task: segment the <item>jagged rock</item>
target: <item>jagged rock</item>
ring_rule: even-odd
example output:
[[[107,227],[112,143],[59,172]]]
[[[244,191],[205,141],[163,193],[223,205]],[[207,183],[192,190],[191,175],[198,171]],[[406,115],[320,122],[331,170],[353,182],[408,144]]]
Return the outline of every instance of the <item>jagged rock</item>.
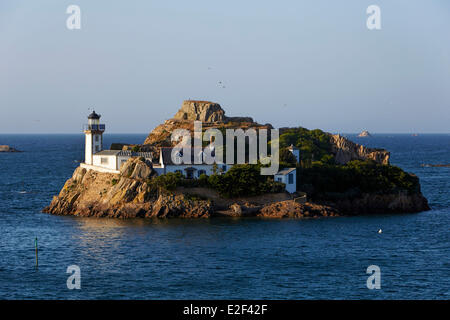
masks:
[[[160,195],[155,203],[154,203],[151,211],[147,212],[146,217],[152,218],[153,217],[164,218],[173,217],[196,218],[206,218],[210,217],[213,211],[211,205],[208,201],[200,200],[196,201],[188,200],[182,195]]]
[[[82,182],[82,180],[87,171],[86,169],[81,167],[77,167],[74,172],[72,178],[73,181],[76,182]]]
[[[148,179],[155,174],[152,165],[150,161],[139,158],[131,158],[124,164],[123,164],[120,170],[122,176],[125,176],[132,179],[137,179],[144,180]]]
[[[225,112],[218,103],[209,102],[209,101],[186,100],[182,104],[181,109],[175,114],[174,119],[183,120],[188,120],[192,121],[196,120],[204,122],[214,122],[223,121]]]
[[[220,104],[208,101],[189,100],[185,100],[182,104],[181,108],[175,115],[173,119],[177,120],[186,121],[195,121],[193,120],[201,121],[206,123],[221,122],[236,122],[240,123],[245,122],[253,123],[253,119],[250,117],[229,117],[225,116],[225,112],[220,105]],[[170,120],[165,123],[170,124]]]
[[[267,205],[262,208],[258,216],[273,218],[290,218],[313,217],[336,216],[340,215],[339,211],[329,206],[307,203],[302,204],[297,202],[290,200]]]
[[[366,160],[370,159],[375,161],[380,164],[389,164],[390,153],[386,150],[369,148],[357,144],[349,140],[342,136],[338,135],[330,135],[331,147],[331,152],[335,155],[335,159],[338,164],[345,164],[352,160]]]
[[[238,214],[242,214],[242,208],[239,204],[235,203],[231,205],[230,208],[234,213],[240,215]]]

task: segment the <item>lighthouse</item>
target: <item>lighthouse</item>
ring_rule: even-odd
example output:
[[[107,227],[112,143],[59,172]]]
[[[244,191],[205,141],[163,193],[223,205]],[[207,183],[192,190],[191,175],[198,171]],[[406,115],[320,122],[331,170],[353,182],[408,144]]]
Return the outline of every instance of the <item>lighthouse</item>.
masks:
[[[88,117],[88,123],[84,125],[85,141],[85,163],[91,165],[93,164],[93,155],[98,152],[102,151],[103,141],[103,133],[105,130],[105,124],[100,124],[100,115],[93,111]]]

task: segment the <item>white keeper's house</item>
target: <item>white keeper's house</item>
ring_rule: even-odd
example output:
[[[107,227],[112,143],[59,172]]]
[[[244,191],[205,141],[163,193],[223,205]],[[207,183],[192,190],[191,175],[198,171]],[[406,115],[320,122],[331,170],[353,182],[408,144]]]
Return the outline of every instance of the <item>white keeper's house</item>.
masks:
[[[153,168],[159,175],[171,172],[179,172],[189,179],[197,179],[203,174],[209,175],[213,174],[215,169],[219,173],[224,173],[229,170],[232,166],[231,164],[217,164],[216,168],[211,164],[206,164],[204,160],[205,156],[203,149],[191,149],[191,164],[184,164],[181,160],[183,157],[182,151],[179,151],[175,158],[172,158],[172,152],[174,148],[168,148],[164,147],[160,149],[159,163],[153,163],[152,152],[134,152],[127,150],[103,150],[103,134],[105,130],[105,124],[100,123],[100,115],[93,111],[88,117],[88,123],[84,125],[83,130],[85,134],[85,162],[80,164],[80,166],[89,170],[111,173],[120,173],[120,168],[129,158],[136,157],[142,157],[152,162]],[[274,175],[274,180],[286,184],[286,190],[290,193],[296,192],[296,168],[288,168],[280,171]],[[299,163],[300,156],[298,149],[291,145],[289,149],[294,155]],[[214,157],[214,150],[210,150],[209,154]]]

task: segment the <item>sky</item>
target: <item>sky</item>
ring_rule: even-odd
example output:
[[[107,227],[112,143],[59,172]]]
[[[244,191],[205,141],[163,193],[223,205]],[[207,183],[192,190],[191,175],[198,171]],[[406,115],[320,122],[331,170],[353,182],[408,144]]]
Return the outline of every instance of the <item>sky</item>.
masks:
[[[450,133],[450,0],[346,0],[270,1],[260,0],[118,1],[96,0],[0,0],[0,133],[80,133],[91,107],[102,115],[108,133],[148,133],[156,126],[174,115],[184,99],[201,99],[220,103],[228,116],[250,116],[260,123],[270,123],[275,127],[295,127],[318,128],[331,132],[350,133],[365,130],[375,133]],[[381,30],[369,30],[366,25],[368,6],[376,4],[381,8]],[[77,4],[81,10],[81,29],[68,29],[66,8]]]

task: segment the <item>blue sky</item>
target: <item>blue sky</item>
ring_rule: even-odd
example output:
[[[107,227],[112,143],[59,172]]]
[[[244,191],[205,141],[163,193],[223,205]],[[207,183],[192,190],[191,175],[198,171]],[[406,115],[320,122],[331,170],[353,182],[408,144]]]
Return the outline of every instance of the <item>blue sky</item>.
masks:
[[[412,132],[429,133],[450,132],[450,2],[446,0],[396,1],[355,0],[337,1],[233,1],[199,0],[181,1],[83,1],[43,0],[37,1],[1,0],[0,8],[0,133],[79,133],[91,106],[100,113],[109,133],[147,133],[164,120],[174,115],[184,99],[202,99],[220,103],[229,116],[251,116],[260,123],[272,123],[275,127],[296,126],[321,129],[332,132],[358,132],[364,129],[374,132]],[[366,28],[366,8],[372,4],[380,5],[382,30],[370,31]],[[66,9],[71,3],[81,7],[81,30],[67,30],[66,25]]]

